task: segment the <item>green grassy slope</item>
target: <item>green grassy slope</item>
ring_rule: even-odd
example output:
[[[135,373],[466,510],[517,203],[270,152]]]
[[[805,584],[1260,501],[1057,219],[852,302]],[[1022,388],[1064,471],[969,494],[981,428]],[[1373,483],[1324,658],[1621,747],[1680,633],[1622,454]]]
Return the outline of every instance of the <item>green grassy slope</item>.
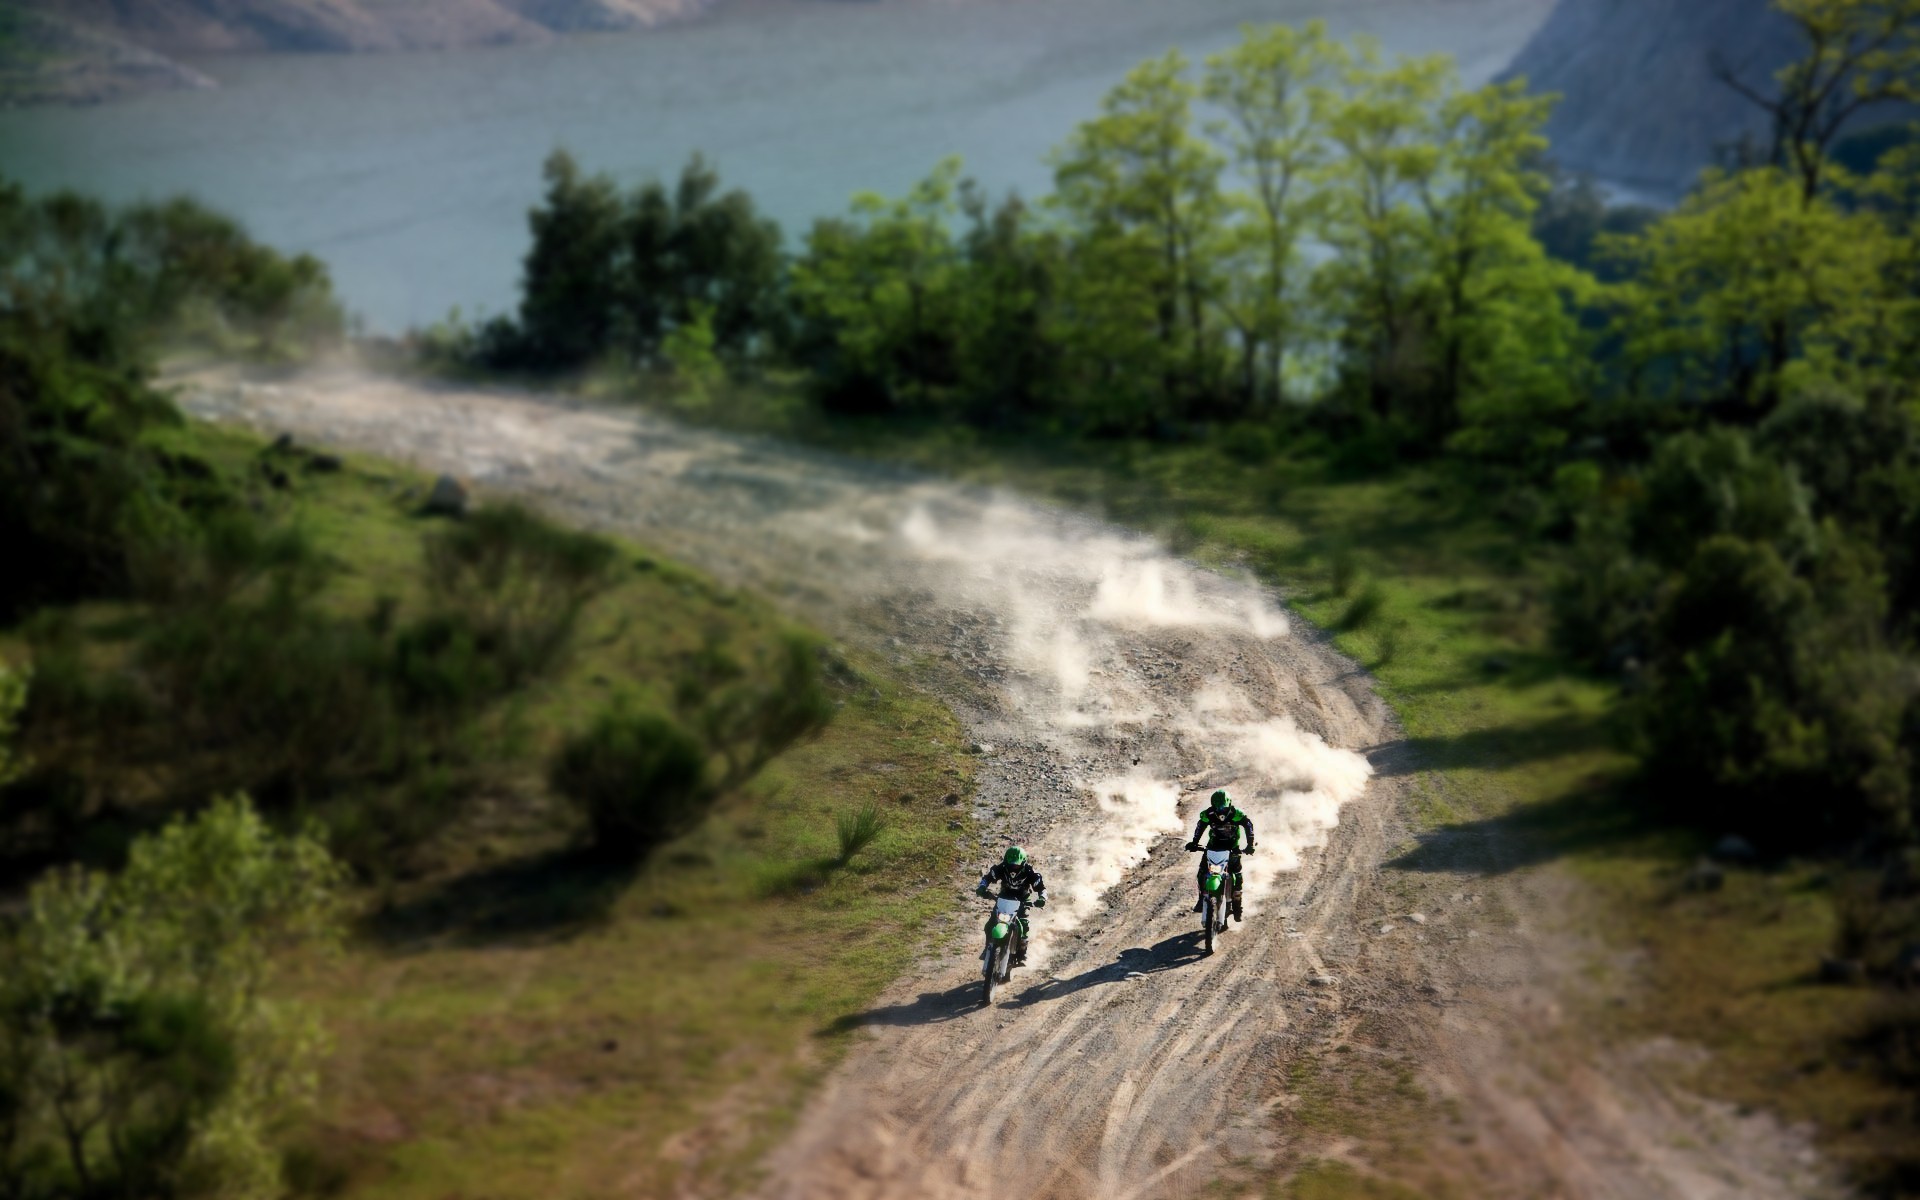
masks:
[[[943,706],[878,662],[837,652],[827,674],[840,709],[824,732],[785,751],[735,794],[720,798],[706,823],[635,871],[603,867],[577,854],[579,818],[547,793],[543,770],[550,751],[621,689],[662,701],[678,660],[714,636],[737,648],[772,642],[786,624],[767,604],[627,545],[616,584],[589,604],[564,667],[482,715],[484,750],[453,784],[471,795],[451,824],[404,857],[364,872],[357,929],[342,959],[297,973],[297,991],[318,1006],[333,1041],[317,1119],[285,1132],[303,1194],[377,1196],[659,1194],[691,1178],[728,1187],[748,1180],[755,1150],[779,1133],[804,1091],[845,1045],[853,1015],[905,968],[931,918],[951,904],[946,886],[967,835],[971,764],[959,726]],[[338,473],[300,473],[274,498],[338,565],[324,602],[349,614],[391,595],[403,614],[418,602],[423,520],[411,514],[425,480],[391,464],[351,457]],[[29,746],[45,761],[83,753],[93,782],[133,807],[183,781],[139,782],[184,766],[151,760],[115,769],[111,738],[87,744]],[[68,613],[95,665],[125,657],[140,610],[103,604]],[[240,433],[195,426],[165,434],[180,449],[234,475],[252,474],[262,444]],[[889,827],[845,868],[836,868],[835,814],[872,802],[882,805]],[[17,662],[29,649],[22,631],[0,631],[0,655]]]

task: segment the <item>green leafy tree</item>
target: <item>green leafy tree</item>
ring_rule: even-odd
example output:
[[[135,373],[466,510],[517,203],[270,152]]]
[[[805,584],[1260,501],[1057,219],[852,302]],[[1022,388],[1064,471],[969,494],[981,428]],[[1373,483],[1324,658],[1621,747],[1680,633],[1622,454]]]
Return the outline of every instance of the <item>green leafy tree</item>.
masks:
[[[1198,93],[1183,56],[1174,51],[1138,66],[1102,100],[1101,115],[1081,125],[1051,159],[1057,188],[1051,202],[1067,223],[1072,237],[1063,303],[1072,316],[1066,328],[1083,376],[1071,382],[1080,394],[1117,400],[1124,411],[1099,414],[1131,425],[1153,415],[1181,417],[1216,391],[1216,357],[1207,319],[1219,286],[1212,246],[1218,236],[1224,208],[1219,186],[1223,163],[1220,154],[1192,131],[1191,109]],[[1158,382],[1158,398],[1138,392],[1144,380]]]
[[[1713,176],[1667,217],[1617,247],[1631,263],[1632,278],[1616,292],[1617,332],[1636,384],[1657,394],[1712,398],[1763,416],[1792,389],[1822,379],[1857,388],[1901,375],[1909,360],[1915,300],[1896,285],[1903,246],[1879,211],[1845,207],[1829,196],[1804,197],[1794,177],[1769,167]]]
[[[671,192],[655,181],[640,188],[627,203],[615,336],[630,358],[644,364],[663,352],[672,333],[705,320],[716,353],[732,358],[744,357],[775,330],[781,318],[782,263],[779,226],[760,216],[750,195],[738,189],[721,192],[718,173],[697,153],[685,167]]]
[[[792,291],[803,320],[808,322],[832,391],[841,403],[856,407],[926,408],[932,404],[935,388],[955,381],[954,338],[962,261],[952,230],[958,214],[959,159],[946,159],[905,197],[892,201],[871,192],[855,195],[849,219],[818,221],[808,238],[807,253],[793,266]]]
[[[686,407],[699,407],[708,403],[713,391],[725,379],[725,370],[716,352],[716,338],[713,326],[713,307],[703,302],[695,305],[689,320],[677,325],[667,333],[662,345],[662,355],[671,372],[677,398]]]
[[[1714,65],[1719,78],[1766,112],[1773,122],[1771,162],[1793,176],[1802,203],[1811,203],[1830,179],[1832,146],[1856,115],[1875,106],[1920,101],[1920,0],[1775,0],[1776,6],[1799,28],[1806,42],[1806,54],[1777,73],[1773,89],[1742,78],[1736,69],[1721,60]]]
[[[1248,395],[1274,405],[1281,400],[1289,349],[1305,332],[1304,270],[1299,261],[1302,244],[1317,232],[1329,197],[1314,184],[1330,157],[1326,121],[1333,83],[1349,65],[1346,49],[1328,37],[1324,22],[1315,20],[1298,29],[1287,26],[1245,27],[1237,46],[1207,59],[1203,95],[1228,115],[1210,126],[1210,133],[1224,142],[1243,189],[1226,197],[1235,219],[1225,239],[1232,280],[1221,303],[1241,340],[1241,385]]]
[[[620,291],[623,259],[623,204],[614,182],[605,176],[584,176],[576,160],[564,150],[556,150],[542,167],[546,188],[543,204],[528,214],[533,240],[523,266],[519,351],[532,366],[554,369],[578,367],[611,348]]]
[[[961,241],[965,265],[960,277],[955,365],[964,416],[978,423],[993,426],[1015,425],[1060,409],[1064,352],[1058,330],[1063,250],[1058,233],[1037,225],[1032,210],[1016,196],[991,207],[979,191],[962,183],[962,206],[971,224]]]
[[[0,1172],[25,1196],[217,1194],[266,1197],[280,1193],[279,1160],[267,1140],[272,1123],[313,1096],[320,1031],[310,1015],[270,994],[275,965],[296,948],[330,945],[340,934],[342,872],[315,839],[274,835],[244,799],[235,797],[135,842],[125,867],[113,876],[73,869],[55,875],[35,886],[0,982]]]
[[[1324,172],[1330,200],[1325,236],[1336,254],[1315,280],[1320,296],[1341,328],[1351,364],[1357,367],[1367,406],[1378,419],[1394,418],[1409,396],[1428,387],[1434,314],[1425,287],[1429,274],[1428,237],[1415,201],[1422,187],[1438,175],[1441,155],[1431,136],[1431,115],[1441,104],[1454,79],[1451,64],[1443,57],[1404,60],[1384,67],[1373,44],[1363,42],[1344,82],[1347,92],[1328,114],[1329,134],[1338,150]]]

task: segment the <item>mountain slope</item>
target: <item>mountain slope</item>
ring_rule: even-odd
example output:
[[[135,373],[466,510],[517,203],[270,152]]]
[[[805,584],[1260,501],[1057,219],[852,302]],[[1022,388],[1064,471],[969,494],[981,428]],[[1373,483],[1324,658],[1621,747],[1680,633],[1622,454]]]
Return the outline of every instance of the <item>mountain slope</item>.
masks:
[[[157,88],[207,85],[207,80],[164,56],[235,52],[355,52],[452,48],[538,41],[558,34],[638,28],[697,15],[713,0],[0,0],[0,103],[93,102]]]
[[[1716,148],[1748,136],[1763,140],[1769,132],[1765,115],[1715,77],[1714,64],[1724,63],[1750,84],[1764,86],[1775,72],[1802,53],[1799,33],[1765,0],[1563,0],[1509,68],[1506,76],[1526,78],[1534,90],[1563,96],[1547,129],[1560,163],[1613,181],[1661,191],[1680,190],[1714,157]]]

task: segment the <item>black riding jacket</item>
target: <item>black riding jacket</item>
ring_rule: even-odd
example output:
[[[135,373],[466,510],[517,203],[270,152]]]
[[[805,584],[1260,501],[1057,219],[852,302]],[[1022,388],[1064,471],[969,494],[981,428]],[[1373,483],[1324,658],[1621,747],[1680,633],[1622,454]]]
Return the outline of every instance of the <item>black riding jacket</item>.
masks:
[[[993,865],[982,875],[978,888],[986,888],[993,883],[999,883],[999,895],[1003,898],[1016,898],[1024,903],[1034,894],[1044,897],[1047,891],[1043,876],[1028,862],[1012,866],[1002,862]]]
[[[1246,848],[1251,849],[1254,845],[1254,828],[1249,818],[1231,804],[1223,809],[1217,809],[1210,806],[1202,811],[1193,838],[1195,842],[1200,841],[1203,833],[1207,836],[1206,848],[1213,850],[1238,850],[1238,830],[1244,828],[1246,835]]]

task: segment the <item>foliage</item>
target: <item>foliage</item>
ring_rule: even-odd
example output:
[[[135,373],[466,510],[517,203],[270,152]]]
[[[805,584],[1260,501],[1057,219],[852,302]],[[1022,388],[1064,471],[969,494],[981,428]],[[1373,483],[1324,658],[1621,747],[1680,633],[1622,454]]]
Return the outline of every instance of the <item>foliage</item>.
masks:
[[[707,321],[714,348],[728,358],[743,358],[757,351],[779,326],[780,234],[776,225],[760,217],[750,197],[737,190],[720,194],[718,176],[698,155],[688,163],[671,195],[657,180],[624,197],[609,176],[584,176],[572,156],[557,150],[545,163],[545,201],[528,216],[534,240],[525,263],[518,326],[488,326],[464,347],[488,365],[557,370],[576,368],[610,354],[636,366],[653,366],[675,332]]]
[[[638,861],[656,846],[680,836],[700,822],[715,791],[708,769],[709,752],[699,739],[671,718],[621,703],[603,711],[588,729],[567,742],[552,763],[550,778],[552,788],[578,805],[590,826],[596,851],[616,861]]]
[[[280,1192],[279,1160],[266,1139],[274,1121],[312,1098],[320,1033],[311,1016],[268,995],[273,960],[296,946],[328,945],[339,935],[341,871],[311,836],[282,837],[269,830],[245,799],[233,797],[135,843],[124,869],[112,876],[74,869],[48,878],[33,888],[25,921],[8,947],[0,994],[8,1018],[0,1028],[0,1169],[18,1196],[218,1194],[267,1197]]]
[[[957,214],[958,159],[948,159],[901,201],[891,201],[867,192],[853,198],[851,220],[820,220],[809,235],[806,254],[794,265],[792,289],[803,338],[831,353],[819,354],[823,397],[828,403],[853,410],[927,406],[932,386],[954,380],[959,254],[948,231]]]
[[[0,506],[9,516],[0,525],[0,556],[10,565],[0,585],[0,617],[15,617],[35,606],[88,596],[136,594],[145,567],[165,562],[180,539],[188,537],[199,514],[224,509],[232,500],[199,463],[157,452],[145,436],[181,420],[170,404],[135,378],[62,352],[55,340],[0,320]]]
[[[1684,396],[1765,414],[1791,391],[1824,380],[1859,389],[1909,377],[1913,363],[1905,329],[1920,313],[1914,293],[1900,288],[1894,267],[1903,249],[1879,212],[1843,206],[1834,196],[1803,197],[1794,178],[1768,167],[1711,177],[1675,211],[1640,234],[1614,243],[1632,275],[1615,298],[1626,368],[1640,385],[1672,398]]]
[[[792,632],[783,635],[771,649],[771,663],[761,665],[764,672],[751,672],[712,630],[698,651],[686,659],[676,686],[675,702],[682,717],[727,764],[722,787],[730,788],[744,782],[784,748],[826,726],[835,709],[820,673],[820,647],[807,636]],[[761,673],[771,674],[771,681],[762,685],[755,677]]]
[[[26,705],[31,672],[13,669],[0,663],[0,788],[12,782],[22,774],[28,764],[15,746],[20,713]]]
[[[68,191],[32,200],[18,186],[0,179],[0,307],[12,320],[31,313],[42,337],[52,337],[83,360],[111,367],[131,366],[163,343],[184,342],[265,358],[295,357],[339,339],[345,322],[323,265],[307,254],[289,258],[252,241],[238,223],[185,197],[115,209]]]
[[[601,538],[560,527],[515,504],[488,505],[427,538],[425,558],[429,590],[439,611],[458,616],[454,624],[473,640],[475,651],[498,662],[509,687],[551,667],[566,643],[582,607],[607,584],[615,553],[612,544]]]
[[[1072,229],[1063,304],[1068,316],[1063,332],[1088,392],[1096,380],[1104,411],[1092,414],[1092,423],[1139,429],[1155,418],[1180,418],[1201,409],[1214,390],[1219,370],[1217,342],[1210,329],[1211,303],[1219,288],[1216,258],[1209,241],[1223,212],[1220,153],[1193,132],[1191,112],[1199,90],[1187,77],[1187,61],[1176,51],[1138,66],[1103,99],[1101,115],[1081,125],[1052,158],[1056,191],[1051,201]]]
[[[1804,486],[1796,466],[1767,454],[1746,433],[1724,428],[1669,438],[1637,479],[1621,511],[1589,528],[1556,602],[1561,643],[1599,667],[1633,664],[1639,689],[1626,711],[1649,768],[1683,807],[1674,816],[1773,836],[1843,840],[1876,834],[1904,837],[1913,826],[1913,796],[1906,712],[1918,695],[1898,624],[1890,619],[1882,561],[1847,504]],[[1767,430],[1772,444],[1817,461],[1850,439],[1831,430],[1845,420],[1808,408],[1786,412]],[[1913,432],[1892,428],[1880,452],[1896,457]],[[1811,812],[1803,802],[1810,793],[1823,799]]]

